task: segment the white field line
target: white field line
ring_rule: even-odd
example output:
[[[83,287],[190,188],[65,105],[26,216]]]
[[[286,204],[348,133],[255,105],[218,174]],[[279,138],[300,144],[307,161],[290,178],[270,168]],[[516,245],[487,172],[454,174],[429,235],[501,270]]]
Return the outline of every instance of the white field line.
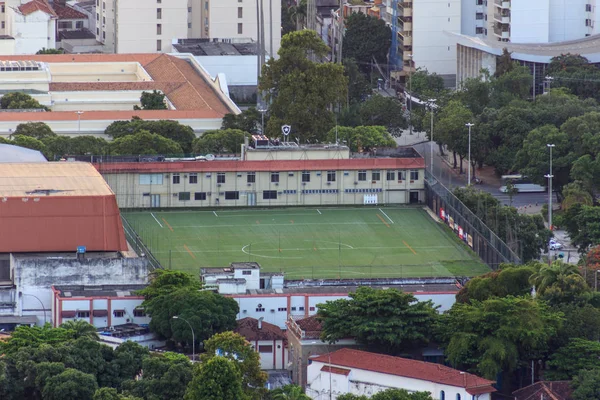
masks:
[[[322,214],[318,208],[317,211],[321,216]]]
[[[379,210],[393,225],[394,223],[394,222],[380,207]]]
[[[213,212],[216,217],[218,217],[217,213],[214,211]]]
[[[151,213],[152,216],[159,225],[162,229],[163,227],[163,226],[159,221],[154,215],[155,214]]]

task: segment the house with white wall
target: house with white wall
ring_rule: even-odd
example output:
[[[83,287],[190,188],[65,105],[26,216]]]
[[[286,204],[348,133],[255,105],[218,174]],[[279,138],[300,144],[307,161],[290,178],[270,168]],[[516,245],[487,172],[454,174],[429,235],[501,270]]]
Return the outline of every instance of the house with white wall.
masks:
[[[263,321],[262,319],[256,319],[248,317],[237,321],[237,326],[234,331],[248,340],[254,349],[259,353],[261,370],[281,370],[286,368],[288,355],[287,346],[287,340],[285,332],[277,326]]]
[[[438,364],[350,349],[342,349],[337,351],[316,357],[311,359],[308,366],[306,394],[314,400],[336,399],[343,394],[365,395],[369,397],[377,393],[391,388],[404,389],[410,392],[424,391],[429,392],[434,400],[491,400],[491,394],[497,390],[493,387],[495,382],[461,371]]]
[[[56,47],[56,21],[58,17],[52,7],[44,0],[34,0],[24,4],[12,6],[5,6],[6,33],[15,39],[15,54],[34,54],[43,48],[52,49]]]

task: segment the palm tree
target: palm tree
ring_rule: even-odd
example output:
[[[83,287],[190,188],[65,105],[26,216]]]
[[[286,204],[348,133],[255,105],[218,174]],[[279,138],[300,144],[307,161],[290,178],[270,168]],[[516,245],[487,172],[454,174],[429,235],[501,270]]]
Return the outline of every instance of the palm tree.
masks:
[[[296,30],[302,30],[306,22],[307,10],[307,5],[306,0],[300,0],[298,4],[289,8],[291,19],[295,22],[296,26]]]
[[[91,339],[98,339],[98,335],[97,330],[94,326],[83,320],[71,320],[61,324],[60,327],[68,330],[72,330],[74,333],[74,338],[76,339],[82,337],[87,337]]]
[[[288,385],[278,388],[272,391],[272,400],[310,400],[310,397],[303,393],[303,391],[301,387],[297,385]]]
[[[542,294],[547,289],[567,277],[573,275],[581,276],[577,266],[572,264],[568,264],[558,260],[548,266],[543,266],[535,273],[530,277],[529,281],[535,288],[538,294]]]

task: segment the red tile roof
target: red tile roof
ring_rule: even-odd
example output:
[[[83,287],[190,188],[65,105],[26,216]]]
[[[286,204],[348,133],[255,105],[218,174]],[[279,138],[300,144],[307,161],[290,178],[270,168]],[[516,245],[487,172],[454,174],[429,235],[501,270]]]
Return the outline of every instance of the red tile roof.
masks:
[[[166,54],[58,54],[56,55],[28,55],[0,56],[0,60],[13,61],[36,61],[50,63],[86,62],[91,63],[114,62],[136,62],[140,63],[153,80],[146,82],[55,82],[50,84],[50,91],[83,91],[96,90],[100,91],[121,90],[159,90],[163,92],[178,111],[201,111],[221,119],[225,114],[234,112],[234,105],[222,94],[218,93],[218,87],[210,78],[206,72],[194,68],[188,61]]]
[[[496,390],[492,386],[495,382],[439,364],[431,363],[350,349],[343,349],[311,359],[318,362],[332,365],[365,370],[386,374],[434,382],[440,384],[465,388],[471,394],[491,393]]]
[[[350,374],[351,370],[342,368],[332,367],[327,366],[323,366],[321,369],[321,371],[329,372],[333,374],[336,374],[348,376]]]
[[[64,5],[59,4],[55,1],[52,6],[59,20],[78,19],[88,19],[87,15],[86,15],[81,12],[76,10],[70,6]]]
[[[151,173],[184,172],[252,172],[266,171],[270,172],[297,171],[351,170],[376,170],[413,169],[424,168],[424,158],[362,158],[360,159],[338,159],[316,160],[273,160],[251,161],[201,161],[179,162],[119,163],[104,163],[96,166],[101,173]]]
[[[572,390],[570,381],[540,381],[533,384],[512,392],[515,400],[537,400],[541,398],[546,398],[550,400],[572,400]]]
[[[318,321],[315,315],[309,317],[295,321],[298,326],[304,333],[304,339],[316,339],[320,338],[320,335],[322,331],[322,322]]]
[[[247,317],[237,321],[237,326],[233,331],[245,337],[248,341],[269,340],[286,340],[286,335],[284,331],[277,326],[264,321],[262,321],[261,328],[258,327],[258,320],[250,317]]]
[[[33,0],[29,2],[22,4],[18,7],[19,11],[24,15],[29,15],[37,11],[41,11],[52,16],[56,18],[58,16],[53,9],[47,1],[48,0]]]

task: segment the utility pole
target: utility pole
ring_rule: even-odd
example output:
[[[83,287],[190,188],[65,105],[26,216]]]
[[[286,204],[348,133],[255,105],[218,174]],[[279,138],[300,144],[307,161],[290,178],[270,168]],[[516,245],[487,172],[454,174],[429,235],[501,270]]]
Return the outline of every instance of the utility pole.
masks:
[[[436,100],[436,99],[431,98],[433,99],[428,99],[428,102],[430,106],[431,119],[430,132],[430,172],[433,177],[433,168],[434,160],[433,162],[434,154],[434,150],[435,142],[433,141],[434,125],[433,126],[434,118],[434,108]]]
[[[549,179],[548,190],[549,194],[549,198],[548,203],[549,203],[548,210],[548,219],[549,229],[553,231],[552,220],[552,180],[553,176],[552,171],[552,148],[556,146],[553,144],[547,144],[548,149],[549,147],[550,155],[550,165],[549,174],[545,175],[545,177]]]
[[[413,136],[412,115],[412,75],[413,59],[413,55],[409,53],[408,57],[410,58],[409,64],[410,62],[409,71],[409,134]]]
[[[338,20],[338,39],[337,58],[336,62],[342,64],[342,55],[343,57],[342,48],[343,44],[344,24],[344,0],[340,0]]]
[[[471,184],[471,129],[474,124],[472,123],[467,123],[466,125],[468,128],[468,186],[472,185]]]

